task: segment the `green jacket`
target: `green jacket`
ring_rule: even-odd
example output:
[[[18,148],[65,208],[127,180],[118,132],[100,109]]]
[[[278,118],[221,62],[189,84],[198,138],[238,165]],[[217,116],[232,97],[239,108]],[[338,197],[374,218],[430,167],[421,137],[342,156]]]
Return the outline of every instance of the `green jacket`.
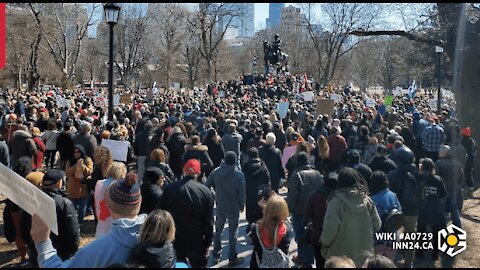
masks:
[[[324,220],[323,229],[320,239],[322,256],[327,260],[332,256],[340,256],[345,255],[353,260],[357,267],[361,267],[368,256],[374,253],[373,245],[374,233],[380,229],[381,225],[381,221],[374,203],[369,196],[363,194],[357,190],[350,189],[348,190],[337,190],[328,204]]]

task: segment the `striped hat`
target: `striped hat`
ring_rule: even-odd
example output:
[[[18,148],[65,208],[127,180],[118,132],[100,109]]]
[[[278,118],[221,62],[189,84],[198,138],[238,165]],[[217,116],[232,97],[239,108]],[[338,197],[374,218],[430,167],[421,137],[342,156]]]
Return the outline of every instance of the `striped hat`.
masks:
[[[107,191],[106,197],[108,206],[112,212],[122,216],[131,217],[138,215],[140,209],[140,205],[142,200],[141,194],[140,187],[137,181],[137,174],[131,172],[126,175],[125,179],[118,180],[112,183]]]

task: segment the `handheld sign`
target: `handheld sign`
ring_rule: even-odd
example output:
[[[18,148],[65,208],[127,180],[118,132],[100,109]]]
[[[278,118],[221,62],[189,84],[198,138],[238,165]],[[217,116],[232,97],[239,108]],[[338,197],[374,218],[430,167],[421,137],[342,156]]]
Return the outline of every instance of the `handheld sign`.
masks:
[[[126,162],[127,160],[128,148],[130,144],[128,141],[120,141],[103,139],[101,145],[107,147],[110,151],[114,160]]]
[[[283,168],[285,168],[286,165],[288,161],[295,153],[297,146],[289,146],[285,147],[283,152],[282,161]]]
[[[387,106],[392,106],[393,102],[393,98],[394,100],[393,96],[390,95],[385,97],[384,105]]]
[[[306,91],[308,92],[303,92],[302,94],[304,101],[309,102],[314,100],[314,97],[315,95],[313,91]]]
[[[319,115],[326,115],[324,114],[331,116],[334,114],[334,109],[335,103],[334,105],[334,100],[328,99],[317,98],[316,110],[316,114],[317,118]]]
[[[284,119],[286,116],[288,111],[289,105],[289,101],[283,101],[279,103],[278,112],[279,115],[281,119]]]
[[[58,228],[56,212],[55,201],[44,192],[16,173],[0,163],[0,192],[21,208],[33,216],[35,214],[39,215],[51,231],[57,235],[58,235]]]
[[[332,94],[330,97],[330,99],[334,101],[336,103],[340,103],[342,99],[342,96],[339,94]]]
[[[119,94],[115,94],[113,98],[113,104],[114,106],[118,106],[120,102],[120,96]]]
[[[365,106],[368,107],[375,107],[376,103],[374,99],[369,98],[365,100]]]

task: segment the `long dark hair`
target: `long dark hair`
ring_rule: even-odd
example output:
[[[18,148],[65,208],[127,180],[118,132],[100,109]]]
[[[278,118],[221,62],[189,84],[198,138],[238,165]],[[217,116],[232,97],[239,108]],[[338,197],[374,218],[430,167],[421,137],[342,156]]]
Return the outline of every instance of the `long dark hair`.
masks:
[[[371,176],[370,180],[371,178],[370,195],[374,195],[383,190],[389,186],[389,183],[387,175],[382,171],[375,171]]]
[[[339,171],[337,184],[335,188],[337,190],[343,189],[356,188],[360,191],[366,194],[368,194],[368,185],[364,178],[363,177],[356,169],[349,167],[344,167]]]

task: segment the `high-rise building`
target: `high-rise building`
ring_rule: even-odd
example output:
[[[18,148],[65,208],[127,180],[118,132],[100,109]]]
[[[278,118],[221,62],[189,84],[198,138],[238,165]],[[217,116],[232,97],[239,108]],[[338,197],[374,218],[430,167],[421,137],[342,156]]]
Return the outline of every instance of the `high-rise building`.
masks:
[[[272,28],[280,26],[282,11],[285,7],[285,3],[269,3],[269,18],[266,19],[266,24],[267,28]]]
[[[225,3],[223,7],[224,10],[233,16],[232,20],[229,25],[229,27],[236,28],[238,29],[238,36],[248,37],[252,37],[254,34],[254,3]],[[226,21],[230,19],[227,15],[222,21]]]
[[[291,6],[287,6],[289,7],[284,8],[281,15],[281,22],[280,27],[284,33],[292,32],[300,32],[302,31],[304,15],[301,14],[301,9],[297,7]]]

